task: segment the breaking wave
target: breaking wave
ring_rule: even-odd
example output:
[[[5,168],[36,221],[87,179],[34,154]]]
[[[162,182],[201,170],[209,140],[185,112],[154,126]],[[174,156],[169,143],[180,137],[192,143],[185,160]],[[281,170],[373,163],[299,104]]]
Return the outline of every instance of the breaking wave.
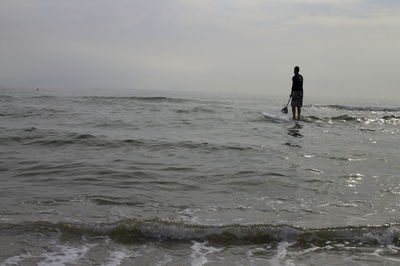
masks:
[[[61,233],[65,236],[70,236],[83,237],[87,236],[98,237],[109,237],[115,241],[126,242],[139,242],[155,240],[172,240],[181,241],[204,240],[225,244],[258,243],[268,243],[284,241],[296,242],[300,244],[310,244],[319,246],[327,243],[332,243],[359,246],[368,246],[391,245],[400,246],[400,224],[389,224],[373,226],[352,226],[317,228],[306,228],[282,224],[278,225],[268,224],[255,224],[241,225],[237,224],[219,225],[206,225],[194,224],[156,219],[145,220],[137,219],[127,219],[112,223],[84,224],[63,222],[55,223],[44,221],[31,222],[16,224],[8,224],[4,223],[0,224],[1,231],[10,231],[22,233],[32,232],[49,233],[54,232]]]

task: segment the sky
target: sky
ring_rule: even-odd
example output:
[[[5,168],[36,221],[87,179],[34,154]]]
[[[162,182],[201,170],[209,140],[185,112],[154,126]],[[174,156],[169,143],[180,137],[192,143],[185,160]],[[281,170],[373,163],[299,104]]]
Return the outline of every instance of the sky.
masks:
[[[395,0],[67,0],[0,0],[0,86],[57,88],[63,90],[83,88],[159,90],[198,91],[259,94],[289,94],[294,66],[298,65],[303,76],[305,95],[364,97],[381,97],[392,98],[399,94],[400,30],[400,1]]]

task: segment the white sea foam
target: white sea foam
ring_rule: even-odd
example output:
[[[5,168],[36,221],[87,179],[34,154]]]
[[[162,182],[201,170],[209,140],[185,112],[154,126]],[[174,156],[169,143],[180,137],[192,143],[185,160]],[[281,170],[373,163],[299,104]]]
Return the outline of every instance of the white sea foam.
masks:
[[[20,265],[22,264],[21,262],[26,259],[34,257],[34,256],[29,253],[25,254],[19,255],[17,255],[9,258],[0,264],[0,266]]]
[[[269,245],[265,247],[259,247],[253,248],[249,250],[248,249],[247,256],[250,257],[261,253],[265,253],[267,250],[271,249],[271,245]]]
[[[163,260],[160,261],[155,264],[155,266],[158,266],[167,265],[173,261],[172,257],[169,255],[164,255],[164,256]]]
[[[218,249],[210,246],[206,246],[207,242],[202,243],[194,241],[192,246],[191,247],[193,251],[191,255],[192,260],[191,265],[194,266],[200,266],[210,262],[207,257],[207,255],[218,252],[222,251],[224,249]]]
[[[138,253],[134,254],[124,249],[123,250],[115,251],[111,252],[106,264],[103,265],[106,266],[115,266],[120,265],[123,260],[128,257],[134,256],[136,257],[140,255]]]
[[[1,266],[18,265],[23,265],[26,259],[34,258],[45,259],[36,264],[39,266],[59,266],[63,265],[76,263],[83,258],[86,253],[90,248],[90,245],[85,245],[87,246],[77,247],[61,246],[57,246],[57,251],[45,253],[42,253],[38,255],[33,255],[29,253],[15,256],[9,258],[0,264]]]
[[[259,248],[255,248],[248,250],[247,255],[248,256],[252,256],[256,253],[260,252],[264,252],[265,250],[265,248],[263,248],[257,247]]]
[[[62,246],[58,246],[58,251],[48,253],[44,253],[38,256],[39,257],[43,257],[46,259],[38,263],[38,266],[59,266],[63,265],[76,263],[85,256],[85,255],[90,248],[89,244],[86,246],[78,247]]]
[[[280,266],[284,265],[289,266],[295,265],[293,261],[293,260],[285,258],[287,257],[287,248],[292,245],[286,241],[282,241],[284,242],[280,242],[277,247],[277,253],[271,260],[271,265],[276,266]]]
[[[399,234],[399,229],[395,228],[389,228],[380,234],[369,232],[363,235],[362,240],[368,242],[373,242],[375,241],[382,245],[388,245],[393,244],[393,242],[394,236]]]
[[[189,222],[193,224],[199,223],[199,217],[195,214],[201,210],[199,209],[190,209],[188,208],[178,212],[182,214],[182,215],[178,217],[185,221]]]

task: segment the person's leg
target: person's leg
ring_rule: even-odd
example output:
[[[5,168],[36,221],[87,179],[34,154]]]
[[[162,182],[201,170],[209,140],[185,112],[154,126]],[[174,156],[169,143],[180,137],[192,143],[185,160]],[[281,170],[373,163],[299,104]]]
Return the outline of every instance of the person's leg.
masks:
[[[292,106],[292,108],[293,120],[295,120],[296,116],[295,117],[296,113],[296,107]]]
[[[301,107],[296,108],[298,109],[298,112],[297,121],[301,120],[300,119],[301,111]]]

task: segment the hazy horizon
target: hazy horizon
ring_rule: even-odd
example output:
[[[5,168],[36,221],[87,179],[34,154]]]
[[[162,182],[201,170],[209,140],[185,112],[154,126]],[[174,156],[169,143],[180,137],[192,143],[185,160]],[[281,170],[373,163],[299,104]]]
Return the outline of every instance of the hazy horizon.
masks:
[[[95,1],[5,0],[0,3],[0,17],[2,38],[0,42],[0,87],[49,88],[64,90],[87,88],[157,91],[218,92],[226,94],[273,95],[289,95],[294,66],[299,65],[303,76],[306,96],[325,97],[346,97],[391,99],[397,92],[397,56],[400,51],[400,2],[389,0],[378,1],[366,0],[273,0],[265,1],[257,0],[235,1],[219,0],[189,1],[177,0],[132,1],[118,0],[111,2],[103,0]]]

